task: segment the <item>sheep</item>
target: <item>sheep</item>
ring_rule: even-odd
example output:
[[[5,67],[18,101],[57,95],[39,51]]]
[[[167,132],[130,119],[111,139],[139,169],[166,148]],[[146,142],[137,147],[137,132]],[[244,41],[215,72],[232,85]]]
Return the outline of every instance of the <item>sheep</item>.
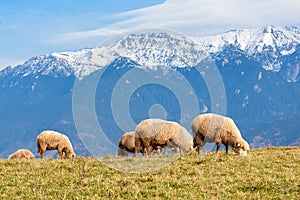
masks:
[[[15,159],[17,160],[22,159],[31,160],[35,159],[35,157],[33,153],[29,150],[25,149],[20,149],[18,150],[10,155],[9,154],[8,160],[12,160]]]
[[[128,153],[134,153],[135,151],[135,132],[127,132],[123,134],[119,140],[118,151],[118,156],[128,156]],[[151,146],[150,150],[151,154],[153,152],[153,148]],[[141,151],[140,151],[141,153],[143,152]],[[157,150],[158,152],[158,149]]]
[[[75,154],[71,143],[69,139],[66,135],[59,133],[55,131],[48,130],[42,132],[38,135],[36,139],[38,151],[39,154],[40,152],[40,158],[44,160],[44,154],[46,150],[57,150],[58,152],[58,159],[60,159],[67,158],[67,159],[75,157]]]
[[[128,152],[134,153],[135,145],[135,132],[125,132],[121,137],[119,141],[118,150],[118,156],[128,156]]]
[[[194,139],[193,140],[194,144],[194,148],[198,149],[198,153],[202,152],[202,147],[206,142],[211,143],[215,142],[216,146],[216,152],[217,154],[220,147],[223,143],[226,148],[226,155],[228,155],[228,145],[232,148],[234,152],[239,154],[241,156],[246,156],[249,149],[250,149],[248,144],[242,137],[239,130],[232,119],[228,117],[223,116],[211,113],[202,114],[194,118],[191,123],[191,127]]]
[[[178,124],[179,123],[158,119],[147,119],[140,122],[137,126],[135,130],[135,157],[140,151],[143,147],[142,152],[148,154],[151,149],[157,149],[162,148],[172,143],[185,151],[191,151],[193,146],[193,141],[192,137],[185,128]]]

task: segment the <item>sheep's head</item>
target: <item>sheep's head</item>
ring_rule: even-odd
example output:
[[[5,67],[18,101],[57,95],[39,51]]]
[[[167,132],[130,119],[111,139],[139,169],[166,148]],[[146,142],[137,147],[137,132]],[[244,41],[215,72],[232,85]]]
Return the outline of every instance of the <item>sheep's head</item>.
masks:
[[[75,153],[73,153],[69,152],[71,153],[66,153],[65,156],[66,160],[67,159],[75,158],[76,157]]]
[[[76,156],[76,155],[73,150],[69,150],[67,147],[66,150],[65,148],[63,154],[64,152],[64,158],[67,159],[75,158]]]
[[[233,148],[233,151],[241,156],[245,156],[247,155],[247,151],[251,148],[249,148],[249,144],[244,140],[243,140],[236,142]]]

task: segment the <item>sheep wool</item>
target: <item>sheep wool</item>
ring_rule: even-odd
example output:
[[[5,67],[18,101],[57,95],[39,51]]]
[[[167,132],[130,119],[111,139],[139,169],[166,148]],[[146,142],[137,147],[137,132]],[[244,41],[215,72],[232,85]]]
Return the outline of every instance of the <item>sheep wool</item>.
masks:
[[[248,143],[243,139],[239,130],[234,122],[231,118],[211,113],[202,114],[194,118],[191,124],[192,131],[194,139],[194,148],[198,149],[198,153],[202,152],[202,148],[205,143],[211,143],[215,142],[217,147],[216,151],[217,153],[222,143],[226,148],[226,154],[228,154],[228,146],[230,146],[233,150],[235,152],[242,156],[246,156],[249,149],[250,149]]]
[[[37,143],[38,153],[40,153],[40,158],[42,159],[44,158],[44,154],[46,150],[57,150],[58,152],[58,158],[60,159],[67,158],[71,158],[75,157],[75,154],[71,143],[68,137],[65,135],[55,131],[47,130],[48,131],[44,131],[37,136],[36,141]]]
[[[135,132],[127,132],[123,134],[119,140],[118,151],[118,156],[128,156],[128,152],[133,153],[134,153],[135,145]]]
[[[193,141],[192,137],[185,128],[178,124],[179,123],[158,119],[147,119],[140,122],[137,126],[135,132],[135,156],[139,152],[142,147],[143,153],[148,153],[151,149],[159,149],[165,147],[171,143],[176,146],[185,151],[189,151],[192,149]]]
[[[23,159],[27,160],[31,160],[35,159],[35,157],[33,153],[29,150],[25,149],[20,149],[18,150],[10,155],[9,154],[8,160],[19,160]]]

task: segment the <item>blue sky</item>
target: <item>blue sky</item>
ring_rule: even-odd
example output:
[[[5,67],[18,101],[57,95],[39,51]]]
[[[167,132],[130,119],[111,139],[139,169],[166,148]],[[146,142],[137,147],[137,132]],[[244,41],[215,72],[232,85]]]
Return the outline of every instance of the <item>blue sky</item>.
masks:
[[[57,51],[73,51],[87,47],[94,47],[100,45],[102,41],[111,36],[134,29],[145,28],[163,28],[175,30],[187,35],[194,36],[200,36],[221,33],[231,29],[250,28],[261,28],[270,25],[280,26],[285,25],[294,25],[299,26],[300,20],[300,4],[298,0],[213,0],[209,1],[205,0],[126,0],[39,0],[3,0],[0,5],[0,68],[10,65],[15,65],[23,62],[33,56],[45,54]]]

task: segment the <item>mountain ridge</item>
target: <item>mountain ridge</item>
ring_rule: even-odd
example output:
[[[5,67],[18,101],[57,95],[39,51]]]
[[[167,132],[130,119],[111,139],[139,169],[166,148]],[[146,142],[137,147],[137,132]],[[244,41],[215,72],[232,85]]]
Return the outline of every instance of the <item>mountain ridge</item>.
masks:
[[[82,78],[97,70],[101,69],[109,64],[118,57],[127,57],[136,62],[143,67],[150,68],[161,66],[170,67],[174,66],[179,67],[193,67],[205,59],[209,58],[212,54],[216,54],[221,51],[227,46],[231,45],[235,47],[246,55],[251,57],[255,60],[262,63],[262,67],[266,70],[271,70],[277,72],[281,70],[283,60],[278,58],[281,56],[287,56],[292,54],[299,50],[300,38],[300,28],[293,26],[287,27],[279,27],[269,26],[263,29],[246,29],[231,31],[221,34],[210,36],[194,38],[190,37],[174,35],[173,33],[152,33],[150,32],[127,35],[114,43],[99,47],[82,49],[74,52],[54,52],[50,54],[35,57],[31,58],[21,65],[16,66],[18,69],[27,71],[27,73],[38,73],[42,66],[47,66],[49,73],[44,68],[44,74],[51,73],[51,68],[56,67],[58,71],[65,71],[66,75],[74,74],[77,78]],[[23,69],[27,67],[27,70]]]

